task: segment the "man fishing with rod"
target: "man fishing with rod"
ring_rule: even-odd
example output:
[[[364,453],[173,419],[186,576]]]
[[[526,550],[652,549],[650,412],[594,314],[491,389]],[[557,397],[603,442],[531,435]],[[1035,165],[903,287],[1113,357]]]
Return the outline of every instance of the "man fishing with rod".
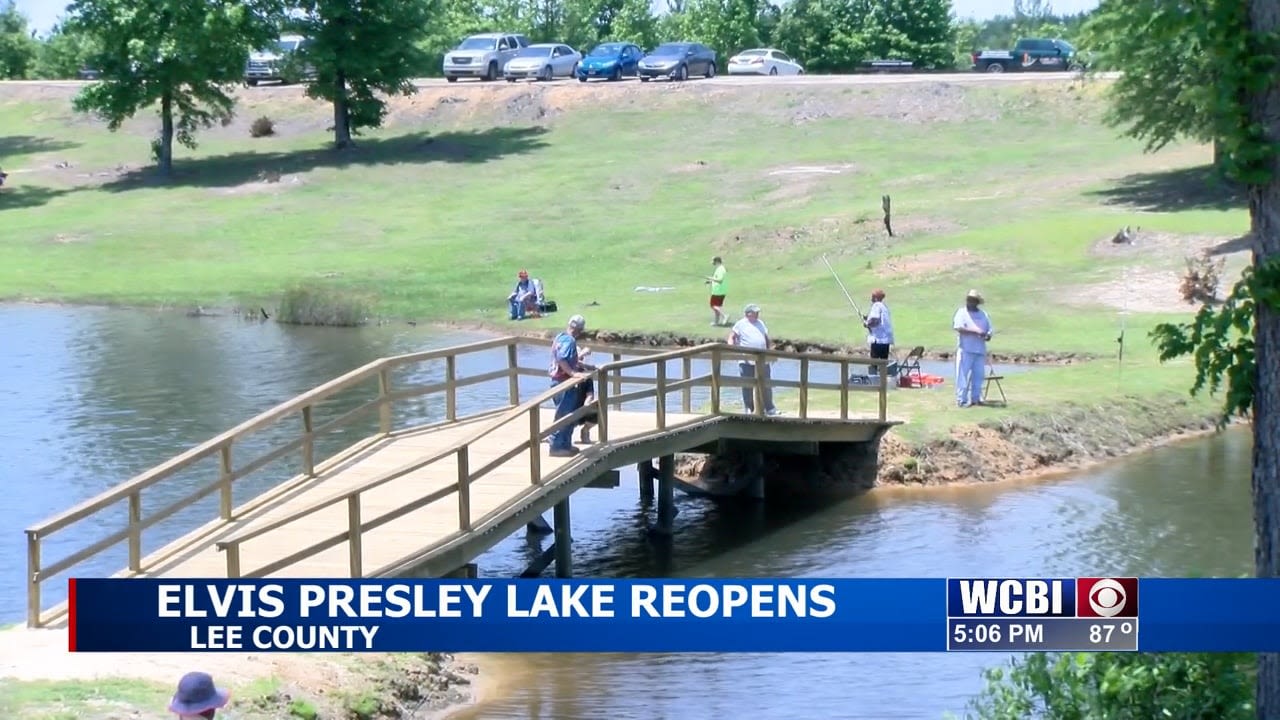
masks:
[[[871,358],[887,360],[894,340],[890,311],[884,301],[886,293],[880,289],[874,290],[871,295],[871,304],[868,313],[864,314],[824,255],[823,260],[849,302],[862,320],[862,324],[867,330]],[[873,375],[878,374],[878,366],[872,365],[868,372]]]

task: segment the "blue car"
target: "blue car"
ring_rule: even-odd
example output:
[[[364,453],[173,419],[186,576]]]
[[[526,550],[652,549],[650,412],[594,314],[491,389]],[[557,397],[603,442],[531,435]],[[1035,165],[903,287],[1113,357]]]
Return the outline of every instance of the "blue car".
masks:
[[[625,76],[637,76],[638,64],[644,52],[636,44],[621,42],[609,42],[598,45],[580,60],[576,73],[578,80],[584,82],[591,78],[606,78],[612,81],[620,80]]]

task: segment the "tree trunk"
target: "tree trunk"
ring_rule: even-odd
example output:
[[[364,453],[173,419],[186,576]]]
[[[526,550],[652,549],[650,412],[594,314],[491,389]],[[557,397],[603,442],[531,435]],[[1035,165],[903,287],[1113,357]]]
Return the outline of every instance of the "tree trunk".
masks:
[[[171,176],[173,167],[172,160],[172,154],[174,134],[174,130],[172,94],[166,91],[162,96],[160,109],[162,121],[162,125],[159,145],[157,149],[156,158],[160,174],[166,177]]]
[[[1221,139],[1214,139],[1212,144],[1213,152],[1213,167],[1216,174],[1220,177],[1226,178],[1226,169],[1225,165],[1226,157],[1226,152]]]
[[[1255,333],[1256,370],[1253,427],[1252,488],[1255,522],[1255,569],[1258,577],[1280,577],[1280,311],[1264,302],[1256,304]],[[1269,260],[1280,260],[1280,160],[1274,156],[1270,160],[1269,177],[1266,183],[1249,187],[1254,264],[1258,266]],[[1280,77],[1273,75],[1265,87],[1248,94],[1250,122],[1263,126],[1268,143],[1280,142]],[[1260,654],[1256,693],[1256,717],[1260,720],[1280,719],[1280,654]],[[1280,29],[1280,0],[1248,0],[1248,31],[1259,36],[1272,38]]]
[[[334,117],[335,148],[342,149],[351,145],[350,113],[347,101],[347,90],[345,86],[345,74],[341,71],[337,71],[335,79],[335,90],[333,107]]]

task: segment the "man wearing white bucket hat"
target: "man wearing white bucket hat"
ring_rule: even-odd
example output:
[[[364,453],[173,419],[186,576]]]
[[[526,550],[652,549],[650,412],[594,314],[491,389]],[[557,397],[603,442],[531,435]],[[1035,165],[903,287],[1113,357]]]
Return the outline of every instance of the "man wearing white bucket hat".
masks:
[[[953,329],[958,333],[958,346],[956,364],[956,397],[958,406],[963,408],[981,404],[981,389],[986,358],[987,342],[992,338],[993,328],[990,318],[980,307],[984,300],[976,289],[970,289],[965,298],[965,306],[958,309],[953,318]]]

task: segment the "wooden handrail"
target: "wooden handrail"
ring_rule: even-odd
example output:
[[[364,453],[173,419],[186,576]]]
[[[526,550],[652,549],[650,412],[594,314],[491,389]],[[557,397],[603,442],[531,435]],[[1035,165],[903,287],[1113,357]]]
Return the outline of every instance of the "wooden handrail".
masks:
[[[357,487],[315,502],[303,508],[263,526],[247,529],[217,543],[217,547],[222,550],[233,544],[239,544],[289,524],[296,520],[322,510],[356,495],[375,488],[459,453],[464,448],[489,435],[565,390],[584,382],[587,378],[570,378],[517,407],[509,410],[488,423],[478,431],[424,457],[383,473]]]
[[[338,429],[375,408],[379,410],[379,432],[385,435],[392,431],[392,403],[404,397],[443,392],[454,398],[458,388],[508,376],[515,380],[514,367],[494,373],[448,378],[454,381],[396,391],[390,389],[390,371],[412,363],[466,355],[503,347],[514,348],[520,341],[515,338],[500,338],[451,347],[379,358],[289,399],[69,509],[46,518],[24,530],[28,539],[28,625],[40,625],[40,583],[120,543],[127,542],[129,570],[142,571],[142,532],[210,493],[219,494],[218,517],[223,520],[233,519],[235,510],[233,487],[237,480],[263,469],[286,455],[299,451],[301,475],[314,478],[317,463],[314,454],[315,438]],[[123,500],[129,501],[126,527],[51,564],[44,565],[41,550],[42,541],[51,534],[112,507]],[[149,488],[211,457],[218,457],[217,480],[156,511],[143,512],[142,493]],[[246,457],[241,468],[233,465],[233,448],[247,436],[296,414],[302,416],[297,438],[254,457]],[[318,426],[314,420],[314,409],[345,391],[377,378],[380,397],[359,405]]]
[[[768,387],[800,389],[800,417],[810,417],[810,391],[829,390],[840,393],[840,418],[848,419],[850,392],[877,391],[879,416],[883,422],[887,412],[887,360],[841,354],[820,354],[783,350],[755,350],[716,342],[673,349],[662,349],[591,344],[598,355],[613,355],[592,374],[596,384],[596,401],[548,424],[541,421],[544,403],[587,379],[574,377],[520,403],[520,375],[545,375],[546,370],[519,366],[518,347],[522,344],[547,346],[551,340],[505,337],[452,347],[380,358],[277,405],[133,478],[28,528],[29,620],[38,625],[40,583],[121,542],[128,542],[128,568],[135,572],[143,572],[142,532],[199,498],[216,492],[221,520],[235,518],[234,487],[236,481],[291,453],[300,452],[302,477],[315,477],[318,465],[314,453],[316,439],[377,408],[379,434],[370,439],[401,433],[393,427],[393,403],[409,398],[444,392],[445,423],[459,422],[459,387],[508,378],[510,407],[450,446],[382,474],[344,492],[309,504],[261,527],[248,528],[216,543],[217,548],[228,552],[228,575],[240,573],[240,544],[342,502],[348,503],[348,529],[321,542],[325,548],[348,541],[352,576],[365,572],[360,535],[407,512],[404,506],[376,518],[363,517],[360,494],[448,457],[456,458],[457,480],[449,487],[429,493],[408,505],[418,508],[456,493],[461,531],[476,524],[470,508],[470,486],[512,458],[528,451],[530,483],[537,486],[543,479],[539,448],[544,437],[575,423],[589,413],[596,412],[600,442],[607,442],[610,434],[609,411],[632,401],[653,398],[656,427],[660,431],[669,426],[667,403],[670,393],[680,393],[680,412],[692,413],[694,387],[708,387],[712,414],[723,413],[722,395],[727,388],[749,387],[756,396],[756,414],[763,413],[764,377],[741,378],[721,372],[721,363],[735,361],[799,360],[800,381],[769,379]],[[40,542],[49,535],[124,500],[128,501],[127,523],[121,531],[44,567]],[[144,514],[141,493],[153,485],[203,460],[218,457],[217,479],[158,511]],[[251,458],[239,458],[235,447],[244,436],[298,413],[297,438]],[[376,379],[378,396],[320,424],[313,413],[316,407],[343,391]],[[518,420],[528,423],[521,441],[496,458],[486,455],[483,463],[475,461],[471,449],[478,441]],[[392,371],[415,362],[445,359],[444,381],[393,388]],[[459,356],[505,347],[506,368],[460,377]],[[812,363],[829,363],[840,367],[839,383],[811,383]],[[880,384],[851,384],[848,369],[855,365],[880,368]],[[318,544],[258,570],[268,573],[318,552]],[[625,370],[653,365],[653,377],[628,376]],[[710,371],[694,375],[695,362],[710,361]],[[625,384],[648,386],[634,392],[621,392]],[[679,360],[679,370],[672,372],[668,362]]]

